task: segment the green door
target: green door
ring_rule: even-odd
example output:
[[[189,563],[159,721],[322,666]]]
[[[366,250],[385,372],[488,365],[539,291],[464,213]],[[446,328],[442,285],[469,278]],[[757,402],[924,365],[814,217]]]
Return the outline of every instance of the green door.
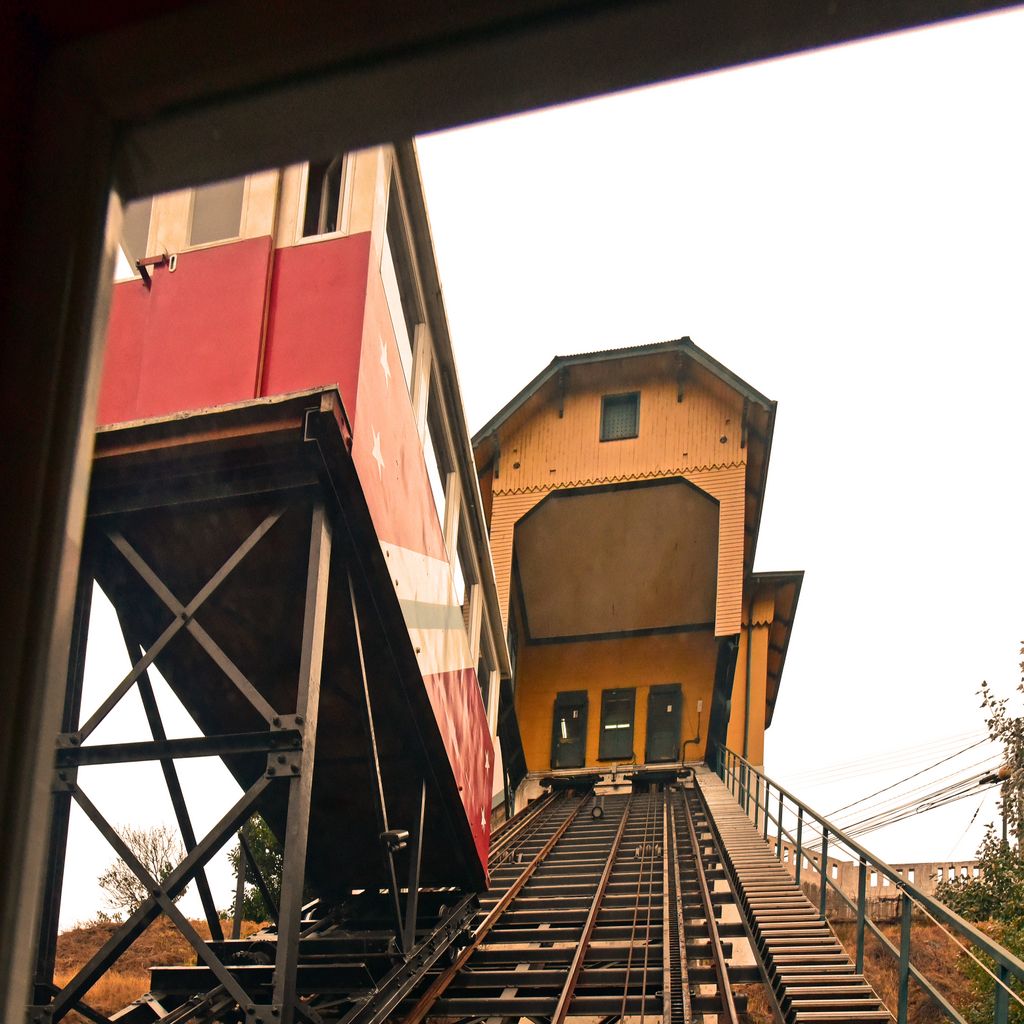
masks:
[[[558,693],[555,700],[553,722],[551,764],[552,769],[584,767],[586,752],[587,709],[588,705],[587,691],[568,691]]]
[[[650,763],[678,761],[680,752],[681,713],[682,701],[681,686],[677,683],[652,686],[649,692],[646,738],[646,762]]]
[[[635,688],[617,688],[602,691],[601,726],[598,758],[604,760],[632,760],[634,756],[633,748],[634,726]]]

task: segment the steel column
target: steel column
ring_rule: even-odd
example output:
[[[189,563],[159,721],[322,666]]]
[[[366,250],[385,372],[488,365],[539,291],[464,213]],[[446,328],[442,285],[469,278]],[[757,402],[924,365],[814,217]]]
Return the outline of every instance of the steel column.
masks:
[[[899,966],[898,1014],[897,1020],[899,1024],[907,1024],[908,1020],[910,961],[912,910],[912,903],[907,893],[902,892],[902,901],[901,936]]]
[[[413,834],[410,838],[409,847],[410,854],[403,949],[408,952],[414,947],[415,941],[420,875],[421,868],[427,797],[427,786],[425,778],[421,783],[419,810]]]
[[[819,879],[820,883],[819,904],[819,911],[822,921],[826,919],[827,888],[828,882],[828,858],[829,830],[825,828],[822,834],[822,845],[819,863]]]
[[[866,901],[867,861],[862,857],[859,861],[856,936],[856,959],[855,964],[857,973],[863,973],[864,959]]]
[[[274,979],[272,1017],[284,1024],[293,1024],[296,1012],[296,983],[311,793],[313,780],[331,550],[331,527],[323,502],[316,502],[312,511],[301,655],[296,700],[295,724],[303,730],[302,764],[299,773],[288,780],[288,807],[283,848],[282,880]],[[275,769],[268,767],[268,775]]]
[[[50,828],[36,949],[34,1002],[41,1005],[49,1000],[53,979],[72,796],[68,790],[54,789],[51,801]],[[68,669],[61,728],[62,734],[76,730],[79,720],[93,590],[92,560],[83,555],[77,586]]]
[[[797,833],[795,854],[796,856],[795,879],[798,884],[801,879],[802,858],[803,848],[802,844],[803,822],[804,813],[802,807],[799,807],[797,814]]]

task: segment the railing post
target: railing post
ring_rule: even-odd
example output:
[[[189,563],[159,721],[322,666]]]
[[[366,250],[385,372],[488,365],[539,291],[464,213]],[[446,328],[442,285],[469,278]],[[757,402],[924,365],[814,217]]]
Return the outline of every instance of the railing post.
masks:
[[[739,770],[739,786],[738,801],[745,814],[749,814],[749,805],[747,787],[747,780],[746,765],[740,763]]]
[[[828,858],[829,832],[827,828],[823,828],[821,855],[819,863],[819,873],[820,891],[819,908],[820,916],[823,921],[826,919],[826,913],[828,866]]]
[[[1007,987],[1010,981],[1008,968],[999,963],[997,974],[998,979],[995,989],[995,1005],[994,1020],[995,1024],[1008,1024],[1009,1016],[1009,995]]]
[[[858,880],[857,915],[856,934],[856,972],[862,975],[864,964],[864,949],[866,902],[867,865],[866,859],[861,857],[860,862]]]
[[[804,812],[802,807],[799,806],[797,816],[797,826],[796,849],[795,854],[796,858],[795,881],[799,885],[801,879],[802,857],[802,843],[803,821]]]
[[[754,784],[754,810],[753,821],[755,830],[759,828],[760,792],[760,778],[755,771],[753,774]],[[748,798],[749,796],[749,774],[748,776]]]
[[[765,783],[765,797],[763,823],[763,833],[765,841],[767,841],[769,818],[770,784],[766,778]]]
[[[900,948],[898,1010],[897,1024],[907,1024],[908,1019],[911,933],[912,903],[905,890],[902,894],[903,905],[902,910],[901,939]]]
[[[784,802],[783,792],[780,789],[778,797],[777,844],[777,850],[776,854],[781,863],[783,856],[782,846],[783,832],[783,824]]]

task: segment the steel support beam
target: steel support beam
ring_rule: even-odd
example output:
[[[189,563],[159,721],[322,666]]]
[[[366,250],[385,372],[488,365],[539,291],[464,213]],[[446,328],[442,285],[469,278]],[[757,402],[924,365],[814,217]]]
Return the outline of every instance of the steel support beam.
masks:
[[[316,502],[312,512],[300,665],[296,701],[295,723],[303,729],[302,769],[288,780],[288,806],[283,855],[282,881],[272,1007],[264,1019],[269,1024],[278,1020],[283,1024],[293,1024],[298,1012],[307,1017],[297,1005],[296,983],[310,808],[316,741],[332,540],[331,524],[322,502]]]

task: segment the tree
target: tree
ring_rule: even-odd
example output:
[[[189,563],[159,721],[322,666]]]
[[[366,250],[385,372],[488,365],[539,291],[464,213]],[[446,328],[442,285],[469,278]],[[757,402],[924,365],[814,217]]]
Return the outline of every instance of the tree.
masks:
[[[279,906],[283,864],[283,853],[278,841],[261,815],[255,815],[241,828],[275,904]],[[246,920],[258,922],[272,920],[272,915],[254,881],[250,866],[246,863],[246,879],[242,907],[242,917]],[[238,870],[241,848],[240,843],[229,854],[237,889]],[[235,911],[233,899],[231,909],[232,916]]]
[[[165,825],[148,828],[137,828],[127,825],[116,830],[119,836],[150,875],[161,884],[185,857],[185,851],[176,833]],[[106,892],[109,905],[116,914],[132,914],[149,896],[151,892],[122,859],[118,858],[98,877],[98,883]],[[184,894],[184,890],[175,897],[175,902]]]
[[[1024,821],[1024,716],[1011,716],[1007,710],[1008,698],[997,699],[986,681],[981,687],[982,706],[989,714],[986,724],[991,738],[1003,745],[1003,767],[1000,774],[1003,778],[1000,807],[1005,819],[1008,832],[1014,837],[1019,848]],[[1020,664],[1022,678],[1017,687],[1019,693],[1024,694],[1024,660]],[[1024,642],[1019,652],[1024,656]]]

